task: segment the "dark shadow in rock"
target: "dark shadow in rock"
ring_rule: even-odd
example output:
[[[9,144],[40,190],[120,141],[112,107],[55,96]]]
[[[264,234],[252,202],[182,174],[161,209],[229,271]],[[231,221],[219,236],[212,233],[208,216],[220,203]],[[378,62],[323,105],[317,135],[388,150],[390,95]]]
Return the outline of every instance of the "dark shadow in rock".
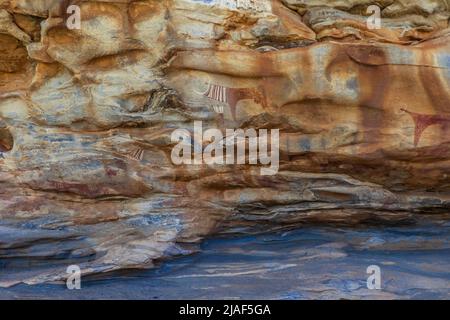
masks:
[[[6,152],[11,151],[14,145],[14,141],[13,137],[11,133],[6,127],[2,127],[0,121],[0,152]]]

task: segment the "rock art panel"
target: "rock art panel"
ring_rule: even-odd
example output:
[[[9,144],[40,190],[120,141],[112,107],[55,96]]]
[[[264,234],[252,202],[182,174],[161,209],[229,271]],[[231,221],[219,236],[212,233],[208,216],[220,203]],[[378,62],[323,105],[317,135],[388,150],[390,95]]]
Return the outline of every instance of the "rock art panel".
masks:
[[[0,274],[0,287],[65,280],[67,263],[79,264],[84,275],[98,275],[126,269],[146,269],[167,258],[195,252],[201,240],[210,235],[269,230],[312,223],[349,225],[411,222],[420,215],[447,212],[450,206],[450,62],[449,1],[378,1],[383,26],[378,31],[366,28],[368,0],[332,1],[313,0],[233,1],[183,0],[38,1],[0,0],[0,260],[5,271]],[[170,156],[177,143],[172,140],[174,130],[184,130],[188,149],[204,151],[212,143],[244,153],[242,160],[218,163],[175,164]],[[261,141],[266,150],[279,150],[279,165],[275,175],[260,175],[269,164],[251,159],[251,141]],[[68,6],[80,6],[80,29],[67,29]],[[279,148],[272,143],[244,133],[277,131]],[[202,133],[195,130],[195,122],[202,122]],[[198,134],[202,144],[194,145]],[[236,133],[226,138],[226,130]],[[213,141],[220,134],[225,138]]]

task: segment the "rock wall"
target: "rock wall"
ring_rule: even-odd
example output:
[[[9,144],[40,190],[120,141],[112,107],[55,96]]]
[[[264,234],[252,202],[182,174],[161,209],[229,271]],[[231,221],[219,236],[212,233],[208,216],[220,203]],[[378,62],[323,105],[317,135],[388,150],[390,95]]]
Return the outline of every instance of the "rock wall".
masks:
[[[79,264],[85,274],[96,274],[126,269],[147,268],[160,259],[192,252],[203,237],[216,233],[251,232],[318,222],[343,224],[412,222],[417,215],[446,213],[450,207],[450,2],[446,0],[378,0],[382,23],[379,29],[368,28],[370,0],[282,0],[239,1],[201,0],[110,0],[106,1],[0,0],[0,231],[1,287],[23,282],[31,284],[65,279],[67,264]],[[261,175],[261,164],[174,164],[172,134],[177,128],[191,131],[200,120],[204,129],[279,129],[279,168],[275,175]],[[69,29],[67,22],[74,17],[66,10],[74,5],[80,8],[81,28]]]

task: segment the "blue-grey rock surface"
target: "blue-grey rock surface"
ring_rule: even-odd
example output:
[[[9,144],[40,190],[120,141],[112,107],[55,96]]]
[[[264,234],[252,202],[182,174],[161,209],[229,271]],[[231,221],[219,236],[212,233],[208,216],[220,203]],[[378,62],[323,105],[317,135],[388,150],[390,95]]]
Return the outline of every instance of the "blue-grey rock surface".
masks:
[[[310,226],[294,230],[258,235],[240,235],[210,239],[203,243],[198,254],[162,263],[155,270],[120,274],[104,279],[82,281],[80,290],[68,290],[65,285],[38,285],[34,286],[20,285],[6,289],[0,289],[0,299],[137,299],[345,299],[450,299],[450,224],[447,219],[431,219],[414,225],[365,227],[354,228],[330,226]],[[367,268],[372,265],[380,266],[381,275],[381,290],[368,290],[367,285]]]

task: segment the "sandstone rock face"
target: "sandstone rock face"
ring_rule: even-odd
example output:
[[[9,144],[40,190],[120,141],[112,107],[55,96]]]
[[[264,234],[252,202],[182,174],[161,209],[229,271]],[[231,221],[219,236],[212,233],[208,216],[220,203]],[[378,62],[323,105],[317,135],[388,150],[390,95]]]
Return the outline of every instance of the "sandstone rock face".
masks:
[[[160,259],[191,252],[197,243],[207,235],[292,226],[315,221],[345,224],[411,221],[418,214],[446,213],[450,207],[450,2],[446,0],[380,0],[381,29],[369,29],[367,8],[373,4],[370,0],[272,0],[249,1],[189,0],[111,0],[105,1],[1,0],[0,9],[0,255],[3,269],[0,286],[64,280],[68,264],[78,264],[86,275],[126,269],[147,268]],[[175,164],[171,154],[177,143],[171,137],[176,128],[191,131],[199,121],[205,129],[279,129],[279,168],[275,175],[261,175],[261,164]],[[72,6],[80,8],[81,28],[69,28],[67,22],[74,17],[66,10]]]

